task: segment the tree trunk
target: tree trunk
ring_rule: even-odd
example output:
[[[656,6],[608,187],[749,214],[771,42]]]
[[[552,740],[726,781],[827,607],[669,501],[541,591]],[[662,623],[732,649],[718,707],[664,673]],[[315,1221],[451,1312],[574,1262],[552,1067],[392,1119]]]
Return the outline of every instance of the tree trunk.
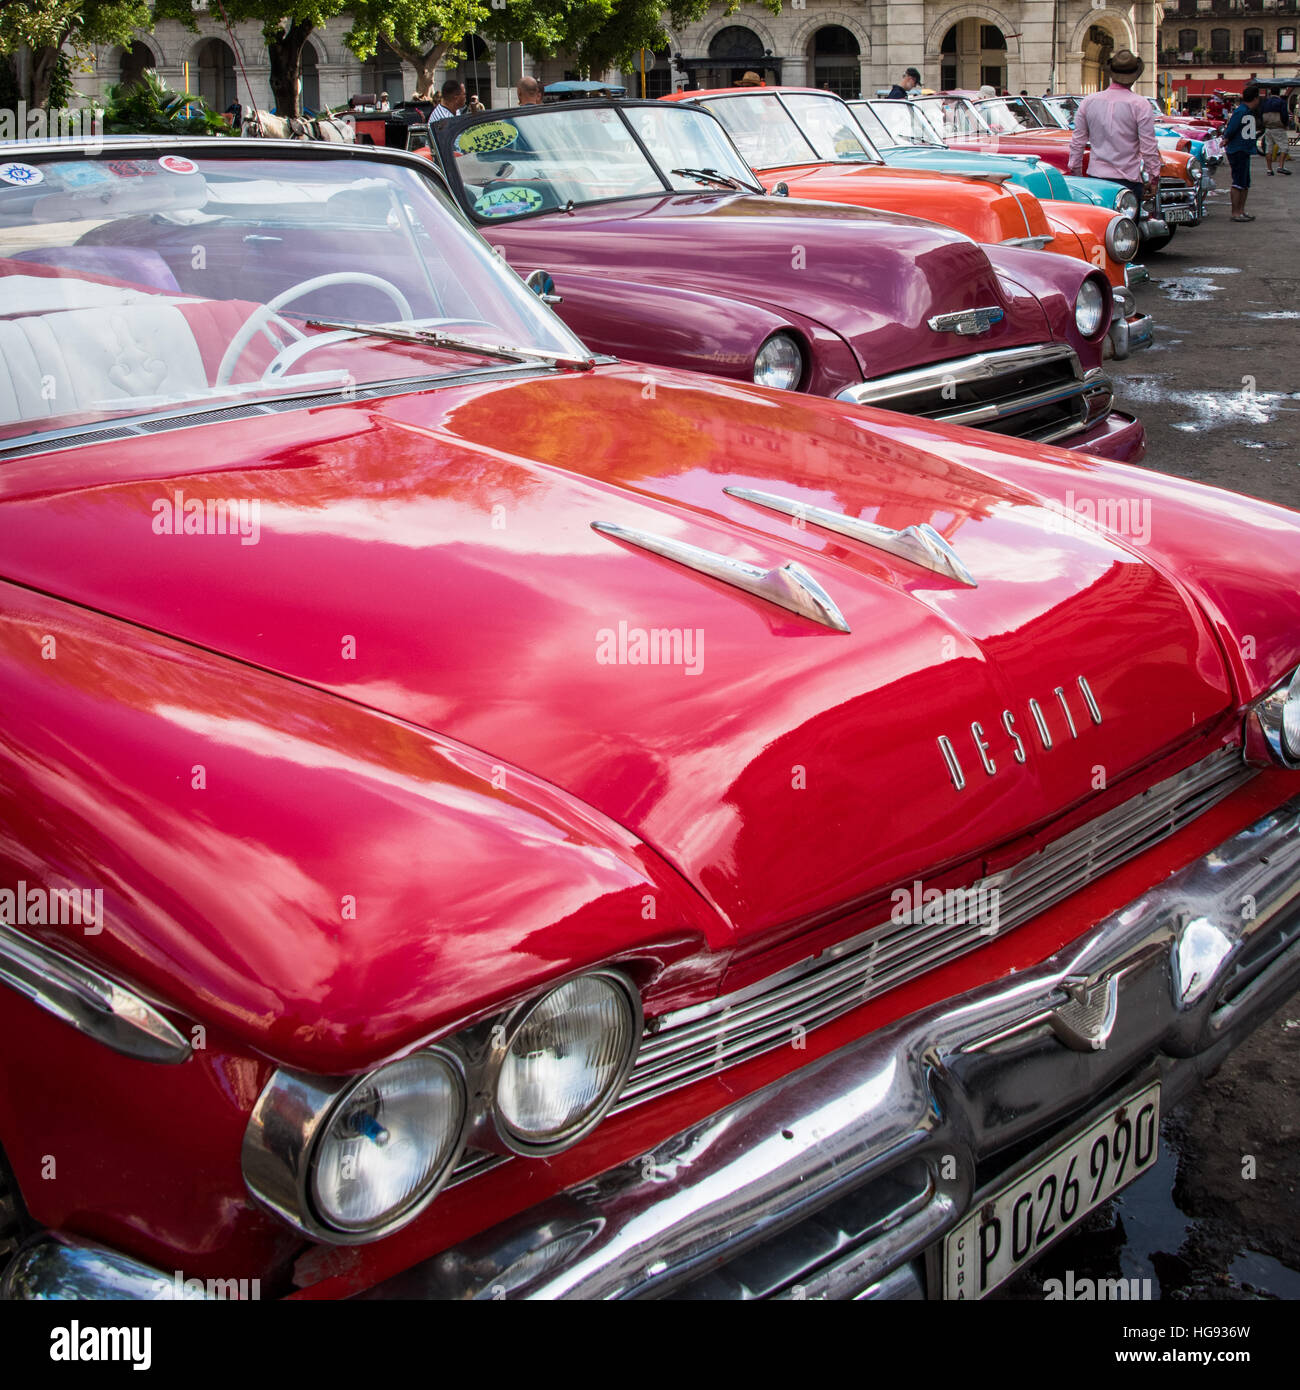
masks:
[[[436,97],[435,70],[442,61],[451,45],[447,42],[440,41],[425,51],[392,44],[390,40],[390,45],[404,61],[409,63],[416,69],[416,84],[413,99],[430,100]]]
[[[284,30],[278,31],[267,40],[271,87],[277,115],[284,117],[300,115],[299,90],[302,51],[313,27],[311,21],[295,20]],[[241,93],[240,102],[246,99],[246,93]]]
[[[47,105],[51,84],[56,72],[59,50],[58,46],[46,46],[32,50],[30,66],[30,94],[26,98],[30,108]]]

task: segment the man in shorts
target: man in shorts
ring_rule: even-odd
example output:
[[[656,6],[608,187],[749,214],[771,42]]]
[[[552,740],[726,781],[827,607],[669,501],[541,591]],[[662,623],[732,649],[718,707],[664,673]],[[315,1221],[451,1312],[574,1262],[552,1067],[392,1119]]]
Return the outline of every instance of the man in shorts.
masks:
[[[1260,106],[1260,119],[1263,129],[1263,146],[1268,176],[1274,176],[1274,159],[1277,158],[1277,172],[1290,177],[1291,172],[1286,166],[1289,156],[1288,143],[1288,133],[1290,125],[1289,113],[1280,88],[1272,88],[1269,95],[1262,100]]]
[[[1244,88],[1240,101],[1230,117],[1223,133],[1223,138],[1231,173],[1231,220],[1235,222],[1249,222],[1257,219],[1244,211],[1250,183],[1250,159],[1255,152],[1259,131],[1257,116],[1261,95],[1261,88],[1252,82]]]

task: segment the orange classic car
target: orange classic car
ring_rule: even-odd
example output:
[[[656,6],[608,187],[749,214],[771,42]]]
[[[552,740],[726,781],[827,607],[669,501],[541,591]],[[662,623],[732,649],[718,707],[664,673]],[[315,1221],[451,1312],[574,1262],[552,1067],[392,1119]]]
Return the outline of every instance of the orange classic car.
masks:
[[[783,187],[797,197],[852,204],[905,213],[947,225],[983,243],[1026,246],[1084,259],[1102,270],[1116,290],[1127,289],[1126,265],[1136,254],[1141,237],[1131,217],[1074,202],[1045,204],[1000,173],[961,175],[888,167],[845,101],[830,93],[812,88],[719,89],[673,94],[662,100],[688,100],[706,107],[722,122],[745,157],[771,191]]]

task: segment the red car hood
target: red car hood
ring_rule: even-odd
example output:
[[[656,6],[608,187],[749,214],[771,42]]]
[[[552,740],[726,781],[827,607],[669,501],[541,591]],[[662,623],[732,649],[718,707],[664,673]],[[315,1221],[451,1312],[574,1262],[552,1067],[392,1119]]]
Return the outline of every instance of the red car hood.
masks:
[[[5,577],[285,675],[456,738],[561,786],[635,832],[676,866],[750,942],[1007,840],[1088,798],[1102,771],[1108,784],[1189,737],[1232,702],[1218,650],[1179,588],[1132,551],[1098,533],[1067,527],[1033,495],[957,459],[1006,462],[997,436],[938,431],[917,420],[700,378],[611,367],[274,414],[10,461],[0,475],[0,569]],[[835,631],[592,529],[597,520],[671,536],[764,568],[797,560],[831,593],[852,631]],[[976,589],[723,493],[726,485],[766,490],[894,527],[929,521],[949,539],[978,581]],[[258,504],[256,537],[159,533],[178,501],[239,498]],[[937,740],[944,735],[958,753],[967,785],[957,791]],[[1031,723],[1029,699],[1039,701],[1054,744],[1044,751]],[[649,634],[668,629],[659,664],[647,663]],[[1018,763],[1004,710],[1023,739],[1028,760]],[[1102,723],[1090,716],[1078,677],[1094,693]],[[342,654],[343,635],[355,636],[356,660]],[[996,772],[981,765],[979,730]]]

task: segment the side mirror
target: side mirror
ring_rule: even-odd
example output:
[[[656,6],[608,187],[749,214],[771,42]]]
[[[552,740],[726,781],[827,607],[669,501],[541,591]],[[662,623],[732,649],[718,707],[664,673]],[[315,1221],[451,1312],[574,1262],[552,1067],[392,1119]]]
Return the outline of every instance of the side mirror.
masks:
[[[788,184],[780,180],[770,191],[772,196],[783,197],[789,197],[789,192]]]
[[[562,303],[562,296],[555,292],[555,283],[549,272],[541,269],[534,269],[524,277],[524,282],[527,287],[535,292],[544,303],[552,305]]]

